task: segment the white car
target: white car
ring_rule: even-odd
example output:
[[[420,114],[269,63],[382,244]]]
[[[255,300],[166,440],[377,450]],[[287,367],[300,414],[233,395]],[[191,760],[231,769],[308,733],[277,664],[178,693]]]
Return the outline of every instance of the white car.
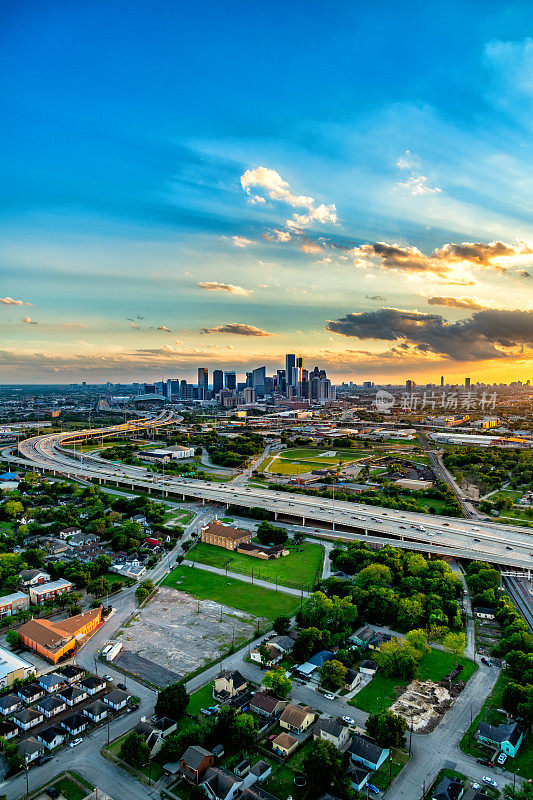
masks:
[[[350,717],[345,715],[346,716],[342,716],[342,720],[349,725],[355,725],[355,721],[354,719]]]
[[[73,748],[82,743],[83,739],[78,737],[71,742],[70,742],[69,746],[72,748]]]
[[[497,788],[497,783],[495,780],[488,776],[484,776],[482,779],[484,783],[494,788]]]
[[[506,764],[505,763],[507,759],[507,754],[506,754],[502,752],[498,755],[497,762],[500,765]]]
[[[332,700],[336,699],[335,698],[335,696],[331,693],[325,693],[324,695],[325,699]]]

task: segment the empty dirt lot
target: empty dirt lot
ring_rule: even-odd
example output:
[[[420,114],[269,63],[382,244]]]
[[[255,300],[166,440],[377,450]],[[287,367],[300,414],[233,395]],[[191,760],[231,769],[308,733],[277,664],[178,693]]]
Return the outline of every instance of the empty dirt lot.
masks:
[[[198,601],[187,594],[171,588],[161,587],[154,598],[143,608],[139,610],[131,621],[124,626],[118,639],[127,653],[134,653],[181,676],[188,674],[207,662],[214,660],[223,652],[227,650],[232,641],[238,646],[252,637],[255,623],[247,614],[218,604],[208,600]]]

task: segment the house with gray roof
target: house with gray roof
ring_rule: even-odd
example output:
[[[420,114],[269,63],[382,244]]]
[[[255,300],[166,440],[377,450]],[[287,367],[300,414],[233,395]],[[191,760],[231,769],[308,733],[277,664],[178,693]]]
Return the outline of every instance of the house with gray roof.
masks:
[[[202,785],[206,793],[211,800],[232,800],[239,791],[243,782],[231,772],[221,767],[213,767],[207,769]]]
[[[352,760],[361,764],[374,771],[378,769],[388,757],[390,752],[388,748],[383,748],[367,736],[358,734],[354,734],[349,750]]]
[[[200,783],[207,769],[214,766],[215,758],[213,753],[198,745],[192,745],[187,748],[180,760],[180,765],[179,770],[184,777],[192,783],[196,784]]]
[[[512,722],[506,724],[502,723],[496,726],[490,725],[484,722],[480,722],[477,730],[478,740],[482,743],[497,748],[502,752],[511,757],[515,756],[523,740],[523,732],[517,722]]]

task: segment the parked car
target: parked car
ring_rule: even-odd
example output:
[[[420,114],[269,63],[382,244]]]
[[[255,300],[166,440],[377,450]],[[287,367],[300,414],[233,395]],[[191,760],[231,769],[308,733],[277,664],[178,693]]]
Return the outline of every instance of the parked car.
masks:
[[[374,784],[368,783],[367,786],[370,791],[375,794],[379,794],[380,792],[380,791]]]
[[[112,681],[112,676],[109,675],[105,675],[103,676],[104,680],[108,681]]]
[[[331,693],[325,693],[324,695],[325,699],[332,700],[336,699],[335,698],[335,696]]]
[[[117,686],[117,688],[123,691],[127,691],[127,687],[126,684],[122,683],[118,683]]]
[[[488,766],[492,764],[491,763],[489,759],[485,758],[478,758],[477,761],[479,764]]]
[[[502,752],[498,755],[497,762],[500,765],[506,764],[505,763],[507,759],[507,754],[506,754]]]
[[[344,715],[341,719],[349,725],[354,725],[356,724],[354,719],[349,716]]]
[[[497,783],[495,780],[488,776],[484,776],[482,780],[486,784],[494,788],[497,788]]]
[[[488,666],[492,666],[491,661],[487,658],[486,657],[482,657],[481,659],[482,663],[483,663]]]
[[[83,739],[80,737],[77,738],[70,742],[69,746],[72,748],[82,743]]]

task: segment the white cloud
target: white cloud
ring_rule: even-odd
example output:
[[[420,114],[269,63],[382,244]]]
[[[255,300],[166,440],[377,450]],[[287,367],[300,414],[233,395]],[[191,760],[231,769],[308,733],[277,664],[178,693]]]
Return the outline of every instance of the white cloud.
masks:
[[[7,296],[3,298],[0,298],[0,303],[7,305],[16,305],[18,306],[31,305],[31,304],[19,299],[20,300],[16,300],[8,296]]]
[[[171,330],[167,327],[164,325],[162,325],[157,328],[158,331],[167,332],[171,332]]]
[[[323,224],[337,222],[337,212],[334,204],[327,205],[323,204],[315,205],[315,200],[309,196],[293,194],[290,190],[289,184],[274,170],[260,166],[254,169],[245,171],[241,178],[241,185],[243,189],[253,202],[265,202],[264,193],[271,200],[283,202],[293,207],[307,209],[307,213],[303,214],[295,213],[291,219],[287,220],[286,225],[293,230],[300,230],[315,222]],[[251,190],[257,188],[264,194],[256,194]],[[286,239],[278,239],[278,241],[289,241]]]
[[[253,290],[246,289],[240,285],[236,285],[214,281],[201,281],[197,283],[200,288],[209,291],[221,291],[243,296],[247,296],[251,294]]]
[[[234,245],[234,246],[242,248],[255,244],[255,242],[247,237],[234,235],[230,239]]]
[[[32,320],[30,316],[27,316],[23,318],[23,322],[29,324],[39,324],[33,320]]]
[[[436,186],[432,186],[428,184],[428,178],[425,176],[412,176],[405,181],[398,184],[399,187],[406,188],[412,195],[423,195],[440,193],[441,189]]]

